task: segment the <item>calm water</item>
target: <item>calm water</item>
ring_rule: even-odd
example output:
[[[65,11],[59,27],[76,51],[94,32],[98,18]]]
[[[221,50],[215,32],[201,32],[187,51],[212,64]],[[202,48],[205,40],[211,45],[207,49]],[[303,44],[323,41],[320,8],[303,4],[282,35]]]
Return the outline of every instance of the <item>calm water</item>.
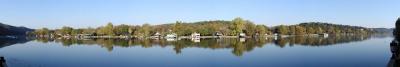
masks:
[[[201,39],[200,41],[184,40],[169,41],[163,40],[137,40],[115,39],[0,39],[0,55],[4,56],[8,67],[112,67],[130,67],[134,66],[141,67],[169,67],[173,66],[186,67],[223,67],[227,66],[232,67],[262,67],[266,66],[281,67],[300,67],[304,66],[321,67],[346,67],[350,66],[363,67],[384,67],[392,64],[390,62],[392,55],[389,44],[394,39],[389,36],[337,36],[328,38],[320,37],[299,37],[273,38],[238,39]]]

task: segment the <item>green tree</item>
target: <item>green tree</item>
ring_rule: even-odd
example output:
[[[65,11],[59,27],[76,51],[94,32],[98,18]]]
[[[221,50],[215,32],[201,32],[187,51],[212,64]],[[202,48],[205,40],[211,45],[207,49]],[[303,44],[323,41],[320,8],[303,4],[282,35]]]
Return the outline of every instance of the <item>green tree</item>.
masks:
[[[92,34],[96,33],[96,30],[94,28],[88,27],[90,28],[83,29],[82,32],[84,34]]]
[[[268,28],[264,25],[257,25],[256,28],[256,32],[261,35],[268,34],[270,33],[267,31],[270,31],[266,29]]]
[[[113,32],[114,27],[112,23],[110,22],[105,26],[104,31],[106,34],[106,35],[113,36],[115,35],[114,30]]]
[[[289,34],[289,30],[287,26],[283,25],[281,25],[277,27],[276,32],[281,35],[288,35]]]
[[[172,31],[178,35],[181,36],[189,35],[195,30],[189,30],[191,27],[187,25],[183,25],[185,24],[180,21],[177,21],[173,26]]]
[[[245,33],[248,35],[252,36],[256,35],[256,25],[253,23],[249,21],[248,20],[245,24]]]
[[[98,36],[99,35],[103,35],[114,36],[115,34],[113,30],[114,27],[112,23],[110,21],[106,26],[102,27],[99,27],[97,31]]]
[[[147,37],[151,35],[150,32],[151,28],[150,24],[146,24],[148,23],[144,24],[143,24],[140,30],[141,33],[143,34],[141,35]]]
[[[59,31],[61,31],[61,35],[71,35],[71,33],[73,30],[73,28],[71,27],[66,26],[62,27],[63,28]]]
[[[50,33],[49,29],[47,28],[40,28],[42,29],[38,29],[34,31],[36,35],[49,35]]]
[[[131,34],[135,36],[137,35],[141,35],[140,32],[141,26],[137,25],[136,26],[132,26],[130,27],[131,31]]]
[[[243,32],[243,28],[246,21],[239,17],[237,19],[236,17],[233,21],[232,19],[233,25],[234,29],[233,27],[233,33],[231,34],[235,35],[239,35],[238,34]]]
[[[71,35],[75,35],[75,36],[82,33],[82,29],[73,29],[71,33]]]
[[[117,26],[114,28],[114,31],[117,36],[118,35],[128,35],[129,33],[130,26],[128,25],[122,24]]]

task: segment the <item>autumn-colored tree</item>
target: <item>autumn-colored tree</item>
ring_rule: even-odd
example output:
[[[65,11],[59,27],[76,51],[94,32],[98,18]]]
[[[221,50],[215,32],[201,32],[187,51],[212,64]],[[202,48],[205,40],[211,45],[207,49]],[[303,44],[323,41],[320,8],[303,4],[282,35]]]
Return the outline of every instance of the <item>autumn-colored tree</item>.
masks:
[[[316,31],[315,30],[316,34],[321,34],[325,33],[323,29],[319,27],[315,29],[317,30]]]
[[[306,29],[304,27],[300,26],[295,26],[295,35],[305,35],[306,33]]]

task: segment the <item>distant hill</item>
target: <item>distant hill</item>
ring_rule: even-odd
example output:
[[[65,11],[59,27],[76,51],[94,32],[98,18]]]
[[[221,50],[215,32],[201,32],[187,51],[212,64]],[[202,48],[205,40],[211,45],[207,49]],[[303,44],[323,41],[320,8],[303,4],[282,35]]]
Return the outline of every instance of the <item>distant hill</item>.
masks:
[[[394,28],[370,28],[373,32],[378,33],[392,33],[394,30]]]
[[[20,27],[8,25],[6,24],[0,23],[0,36],[9,35],[26,35],[27,32],[34,31],[33,29],[28,28],[24,27]]]

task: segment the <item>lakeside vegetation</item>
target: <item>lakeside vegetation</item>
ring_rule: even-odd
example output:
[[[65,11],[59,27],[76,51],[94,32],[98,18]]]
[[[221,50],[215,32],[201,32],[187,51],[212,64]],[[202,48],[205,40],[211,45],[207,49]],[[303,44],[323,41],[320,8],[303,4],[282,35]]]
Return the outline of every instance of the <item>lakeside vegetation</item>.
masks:
[[[249,37],[253,37],[271,35],[277,34],[278,35],[304,35],[319,34],[342,35],[367,34],[374,33],[374,29],[357,26],[344,25],[327,23],[317,22],[312,22],[302,23],[294,25],[282,25],[271,27],[265,25],[259,24],[255,24],[251,21],[240,18],[236,18],[230,21],[221,20],[207,21],[203,21],[188,23],[189,22],[176,21],[175,23],[156,25],[145,24],[141,25],[125,25],[127,24],[115,25],[110,22],[106,25],[95,28],[74,28],[66,26],[62,27],[61,29],[57,29],[51,30],[47,28],[38,29],[29,34],[39,37],[62,37],[97,36],[119,36],[137,38],[149,38],[157,33],[161,36],[165,36],[168,34],[177,34],[177,36],[189,36],[193,33],[198,33],[202,36],[215,36],[221,34],[224,36],[237,36],[242,33]]]

